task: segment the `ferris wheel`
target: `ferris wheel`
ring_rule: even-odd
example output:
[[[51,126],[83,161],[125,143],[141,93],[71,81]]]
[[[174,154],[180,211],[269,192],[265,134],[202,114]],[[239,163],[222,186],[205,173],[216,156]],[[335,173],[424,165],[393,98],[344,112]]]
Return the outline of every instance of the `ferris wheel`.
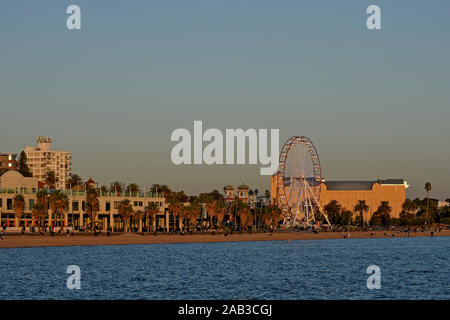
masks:
[[[300,225],[307,226],[312,226],[316,219],[316,215],[324,217],[330,226],[331,225],[319,202],[322,178],[320,162],[318,154],[314,145],[309,138],[302,136],[294,136],[286,141],[281,151],[279,161],[279,169],[277,179],[277,187],[280,207],[283,212],[285,224],[292,227]]]

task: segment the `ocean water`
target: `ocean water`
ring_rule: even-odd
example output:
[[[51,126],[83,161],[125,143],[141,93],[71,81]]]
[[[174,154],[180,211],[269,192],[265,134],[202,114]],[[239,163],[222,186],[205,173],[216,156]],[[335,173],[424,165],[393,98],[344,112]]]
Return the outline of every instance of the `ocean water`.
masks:
[[[0,249],[0,299],[450,299],[450,237],[416,237],[410,238],[349,239],[251,242],[94,246]],[[81,271],[81,289],[68,290],[66,283],[70,274],[66,274],[68,265],[78,265]],[[380,268],[381,289],[368,290],[366,269],[370,265],[376,265]]]

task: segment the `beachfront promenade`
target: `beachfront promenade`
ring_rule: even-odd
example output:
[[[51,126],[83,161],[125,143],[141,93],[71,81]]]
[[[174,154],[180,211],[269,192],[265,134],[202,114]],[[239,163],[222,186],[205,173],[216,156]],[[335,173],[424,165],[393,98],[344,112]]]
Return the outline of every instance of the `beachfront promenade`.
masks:
[[[310,232],[280,232],[242,233],[236,232],[231,235],[222,233],[211,234],[211,232],[206,233],[185,233],[184,235],[167,233],[158,233],[156,236],[152,233],[112,233],[109,237],[105,232],[95,237],[93,233],[74,233],[73,235],[61,234],[50,235],[28,234],[24,235],[18,234],[6,234],[0,242],[0,248],[37,247],[60,246],[110,245],[143,244],[197,243],[202,242],[228,242],[251,241],[280,241],[303,240],[334,239],[348,239],[348,232],[322,232],[318,233]],[[450,236],[450,230],[434,231],[429,230],[427,231],[407,232],[397,231],[376,231],[350,232],[350,239],[365,238],[388,238],[411,237],[425,237]]]

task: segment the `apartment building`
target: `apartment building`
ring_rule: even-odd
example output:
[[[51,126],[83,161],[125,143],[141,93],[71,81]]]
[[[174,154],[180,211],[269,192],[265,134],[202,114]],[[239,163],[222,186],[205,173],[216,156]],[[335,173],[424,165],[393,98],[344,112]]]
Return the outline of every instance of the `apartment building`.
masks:
[[[37,145],[36,147],[28,146],[24,148],[27,158],[27,163],[34,177],[43,182],[48,171],[54,171],[58,181],[56,185],[56,189],[64,189],[70,174],[72,165],[70,152],[64,151],[59,151],[51,150],[51,137],[38,136],[36,141]]]

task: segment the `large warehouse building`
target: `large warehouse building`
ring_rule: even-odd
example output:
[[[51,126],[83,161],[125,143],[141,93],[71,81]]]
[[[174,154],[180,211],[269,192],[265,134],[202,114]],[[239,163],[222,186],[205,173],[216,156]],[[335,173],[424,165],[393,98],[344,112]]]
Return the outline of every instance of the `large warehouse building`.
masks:
[[[385,180],[362,181],[323,181],[321,185],[320,198],[319,203],[324,206],[333,200],[338,201],[345,208],[352,211],[358,200],[365,200],[370,210],[364,215],[364,219],[368,221],[381,203],[381,201],[389,201],[389,204],[392,208],[391,217],[398,218],[402,210],[402,206],[406,197],[407,182],[403,179],[383,179]],[[271,197],[272,203],[278,204],[278,192],[276,183],[277,179],[277,174],[271,177]]]

